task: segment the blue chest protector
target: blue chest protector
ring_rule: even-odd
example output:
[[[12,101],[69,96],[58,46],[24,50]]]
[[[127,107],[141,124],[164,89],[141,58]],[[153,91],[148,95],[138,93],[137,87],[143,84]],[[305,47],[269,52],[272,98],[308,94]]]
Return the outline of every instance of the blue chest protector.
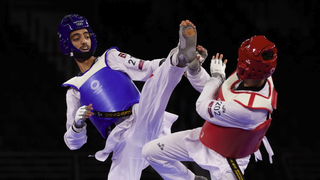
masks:
[[[81,76],[75,77],[64,83],[62,86],[70,86],[76,88],[80,93],[80,99],[81,105],[89,105],[91,102],[93,107],[94,111],[107,112],[117,112],[126,110],[134,104],[138,103],[140,98],[140,94],[138,90],[130,78],[125,73],[111,69],[107,63],[107,55],[109,51],[114,48],[110,48],[96,62],[92,67]],[[94,115],[89,118],[103,137],[107,138],[106,130],[108,126],[115,122],[118,118],[113,118],[99,117]]]

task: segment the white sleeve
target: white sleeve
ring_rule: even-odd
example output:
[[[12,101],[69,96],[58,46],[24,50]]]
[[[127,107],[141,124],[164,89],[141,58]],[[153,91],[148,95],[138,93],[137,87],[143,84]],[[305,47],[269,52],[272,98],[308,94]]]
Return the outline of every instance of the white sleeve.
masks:
[[[64,135],[64,139],[65,143],[69,149],[74,150],[81,148],[87,141],[86,128],[81,132],[79,133],[75,132],[72,127],[76,112],[80,106],[80,92],[73,88],[69,88],[66,94],[67,112],[66,116],[67,116],[66,128],[67,130],[65,134]]]
[[[121,71],[127,74],[132,80],[137,81],[146,81],[151,75],[161,64],[163,59],[156,59],[151,61],[147,60],[142,60],[134,57],[128,54],[120,52],[115,49],[109,51],[107,57],[107,62],[110,67],[115,70]]]
[[[195,75],[188,74],[190,73],[187,70],[187,77],[189,81],[194,88],[201,93],[202,92],[205,85],[210,78],[210,76],[202,66],[200,72]]]
[[[250,109],[245,107],[234,101],[228,102],[222,101],[218,101],[214,99],[218,88],[220,85],[214,80],[210,79],[205,86],[203,91],[198,99],[196,103],[196,110],[201,117],[206,120],[217,125],[228,127],[232,127],[244,129],[249,130],[253,129],[265,121],[267,114],[267,110],[257,109]]]

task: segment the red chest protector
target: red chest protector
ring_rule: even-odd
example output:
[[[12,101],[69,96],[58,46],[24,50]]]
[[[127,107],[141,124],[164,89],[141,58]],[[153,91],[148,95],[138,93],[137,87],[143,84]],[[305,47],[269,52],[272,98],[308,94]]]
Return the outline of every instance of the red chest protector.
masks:
[[[227,158],[240,158],[245,157],[253,153],[259,149],[262,140],[271,123],[271,118],[252,130],[245,130],[238,128],[222,127],[206,121],[203,126],[200,135],[200,141],[207,147],[214,150],[223,156]],[[268,97],[252,92],[237,92],[233,91],[234,86],[241,81],[234,72],[224,83],[221,87],[217,96],[217,100],[226,101],[226,102],[235,101],[243,106],[247,108],[254,109],[263,109],[268,110],[271,114],[274,108],[276,110],[277,93],[274,88],[272,78],[270,77],[266,80],[269,85],[269,92],[270,92]]]

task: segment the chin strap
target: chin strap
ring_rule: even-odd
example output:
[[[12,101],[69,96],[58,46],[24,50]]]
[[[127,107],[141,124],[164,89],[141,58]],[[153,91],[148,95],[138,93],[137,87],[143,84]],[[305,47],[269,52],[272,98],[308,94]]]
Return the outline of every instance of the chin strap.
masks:
[[[92,56],[93,56],[95,52],[95,48],[93,51],[85,52],[78,52],[76,51],[70,52],[70,57],[74,57],[75,58],[79,61],[82,62],[80,61],[84,61],[88,59]]]

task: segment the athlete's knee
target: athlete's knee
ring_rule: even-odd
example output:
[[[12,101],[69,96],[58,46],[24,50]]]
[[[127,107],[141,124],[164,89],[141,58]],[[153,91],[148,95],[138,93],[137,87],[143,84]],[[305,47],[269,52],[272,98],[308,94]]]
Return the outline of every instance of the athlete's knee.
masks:
[[[153,145],[152,141],[144,145],[143,149],[142,150],[142,154],[144,158],[148,160],[148,156],[149,157],[153,156],[154,151],[153,153],[152,143]]]
[[[142,154],[145,159],[151,164],[155,164],[159,163],[160,159],[158,158],[159,154],[159,148],[156,142],[152,141],[144,145],[144,146],[142,150]]]

